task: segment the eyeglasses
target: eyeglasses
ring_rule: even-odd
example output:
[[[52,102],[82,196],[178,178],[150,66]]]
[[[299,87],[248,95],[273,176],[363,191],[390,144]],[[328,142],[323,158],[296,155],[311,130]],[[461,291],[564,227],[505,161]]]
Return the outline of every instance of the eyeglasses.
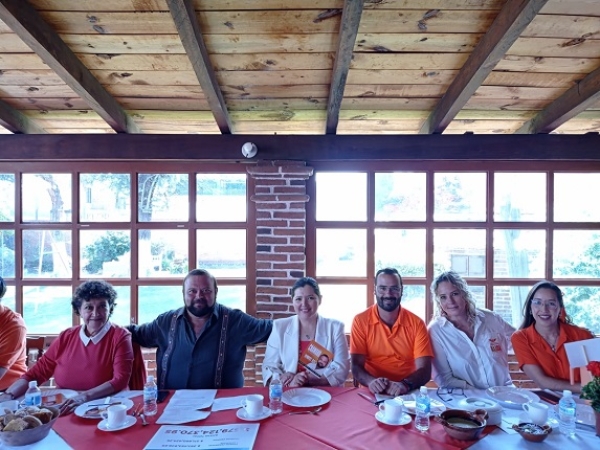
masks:
[[[441,397],[444,396],[457,395],[462,396],[466,398],[467,397],[464,393],[464,389],[462,388],[446,388],[438,387],[436,394],[440,400],[441,400],[446,403],[454,400],[453,397],[447,398]]]
[[[204,288],[197,291],[194,289],[191,289],[187,291],[189,293],[194,295],[198,292],[203,295],[209,296],[213,294],[214,292],[213,290],[208,288]]]
[[[376,288],[378,293],[384,294],[387,292],[389,292],[393,294],[397,294],[400,293],[401,289],[400,287],[396,286],[389,287],[385,286],[377,286]]]
[[[539,307],[547,306],[549,309],[554,310],[558,308],[559,307],[559,303],[558,302],[553,300],[547,301],[543,301],[539,299],[532,299],[531,304],[532,306]]]

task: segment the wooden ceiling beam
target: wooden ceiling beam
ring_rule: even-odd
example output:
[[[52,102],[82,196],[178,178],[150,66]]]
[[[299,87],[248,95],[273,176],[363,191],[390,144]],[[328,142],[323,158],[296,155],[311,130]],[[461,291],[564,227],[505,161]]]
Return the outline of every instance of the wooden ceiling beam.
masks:
[[[599,67],[569,89],[521,127],[514,133],[524,134],[549,133],[559,127],[591,106],[597,103],[600,99],[600,67]]]
[[[214,71],[212,67],[192,0],[166,0],[182,43],[198,79],[200,85],[211,109],[218,127],[222,134],[231,134],[232,127],[227,108]]]
[[[479,42],[440,101],[423,124],[419,132],[421,134],[442,133],[468,101],[524,30],[535,17],[548,0],[507,0],[489,29]]]
[[[139,133],[137,125],[85,66],[58,35],[27,0],[0,0],[0,19],[15,33],[74,91],[116,131],[120,133]]]
[[[41,127],[25,115],[8,104],[1,100],[0,101],[0,125],[12,132],[18,134],[44,134],[48,132],[45,129]]]
[[[327,107],[326,134],[336,134],[340,110],[352,57],[363,8],[364,0],[345,0],[342,15],[339,36],[339,41],[334,63]]]

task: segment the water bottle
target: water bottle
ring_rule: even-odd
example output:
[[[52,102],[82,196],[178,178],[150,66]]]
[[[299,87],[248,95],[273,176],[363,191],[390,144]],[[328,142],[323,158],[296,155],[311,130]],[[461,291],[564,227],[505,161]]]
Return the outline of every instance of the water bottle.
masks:
[[[572,392],[569,390],[564,390],[563,395],[558,404],[559,414],[559,428],[561,433],[571,437],[575,434],[576,424],[576,404],[572,396]]]
[[[269,388],[269,407],[273,415],[274,414],[278,414],[282,412],[282,402],[283,388],[279,373],[273,373],[273,374]]]
[[[29,382],[29,387],[25,394],[24,402],[25,406],[40,406],[42,402],[42,398],[41,391],[37,386],[37,382],[38,381],[34,380]]]
[[[430,400],[428,395],[427,386],[422,386],[416,400],[416,413],[415,424],[416,428],[420,431],[427,431],[430,426]]]
[[[158,393],[157,386],[154,380],[154,376],[148,374],[147,380],[144,386],[143,391],[143,409],[144,415],[149,416],[154,416],[157,412],[157,397]]]

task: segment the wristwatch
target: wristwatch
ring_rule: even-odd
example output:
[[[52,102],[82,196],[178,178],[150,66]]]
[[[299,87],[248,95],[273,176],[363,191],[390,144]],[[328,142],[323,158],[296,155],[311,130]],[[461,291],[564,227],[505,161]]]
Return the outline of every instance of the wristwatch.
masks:
[[[412,391],[414,388],[414,384],[407,379],[406,378],[400,381],[400,382],[404,384],[408,389],[408,391]]]

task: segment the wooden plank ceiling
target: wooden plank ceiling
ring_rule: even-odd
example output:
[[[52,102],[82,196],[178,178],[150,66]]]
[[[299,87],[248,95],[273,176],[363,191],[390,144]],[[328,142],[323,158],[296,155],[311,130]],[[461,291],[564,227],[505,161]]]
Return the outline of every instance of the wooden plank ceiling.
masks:
[[[552,133],[577,134],[600,131],[600,0],[0,0],[0,133],[315,134]]]

